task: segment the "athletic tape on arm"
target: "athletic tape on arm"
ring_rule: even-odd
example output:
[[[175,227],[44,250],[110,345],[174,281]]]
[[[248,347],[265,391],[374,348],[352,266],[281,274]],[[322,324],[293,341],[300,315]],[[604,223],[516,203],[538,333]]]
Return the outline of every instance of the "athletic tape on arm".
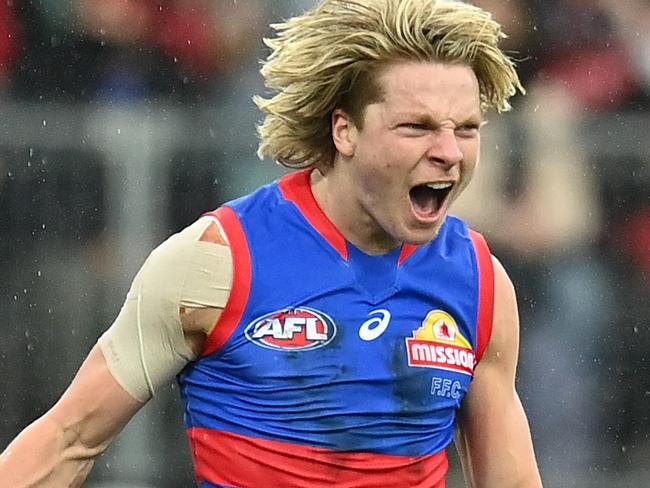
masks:
[[[163,386],[167,385],[182,368],[196,357],[186,344],[180,318],[180,307],[204,308],[208,307],[223,308],[227,302],[232,284],[232,257],[227,246],[199,240],[208,227],[216,223],[212,217],[203,217],[181,232],[172,236],[152,252],[136,276],[128,293],[125,303],[113,324],[100,338],[98,342],[104,354],[110,371],[123,388],[137,400],[145,402]]]

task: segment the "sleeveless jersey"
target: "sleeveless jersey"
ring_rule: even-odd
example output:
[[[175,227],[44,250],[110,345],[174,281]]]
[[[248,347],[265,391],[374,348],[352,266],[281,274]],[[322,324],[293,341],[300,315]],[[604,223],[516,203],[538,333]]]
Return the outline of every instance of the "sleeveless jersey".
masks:
[[[200,358],[188,365],[178,376],[199,488],[228,487],[372,488],[389,487],[444,488],[447,469],[446,448],[454,437],[456,415],[472,379],[474,368],[486,347],[492,328],[493,272],[490,253],[483,239],[454,216],[448,216],[435,240],[423,246],[407,245],[381,256],[370,256],[348,242],[321,210],[311,192],[308,171],[298,171],[212,212],[224,229],[232,249],[234,273],[231,296]]]

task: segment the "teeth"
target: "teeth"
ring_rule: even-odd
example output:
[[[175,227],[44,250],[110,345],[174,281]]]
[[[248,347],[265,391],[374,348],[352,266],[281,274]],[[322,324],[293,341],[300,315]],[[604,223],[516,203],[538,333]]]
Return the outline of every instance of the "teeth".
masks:
[[[442,190],[450,188],[453,184],[450,182],[439,182],[437,183],[430,183],[426,184],[427,187],[436,190]]]

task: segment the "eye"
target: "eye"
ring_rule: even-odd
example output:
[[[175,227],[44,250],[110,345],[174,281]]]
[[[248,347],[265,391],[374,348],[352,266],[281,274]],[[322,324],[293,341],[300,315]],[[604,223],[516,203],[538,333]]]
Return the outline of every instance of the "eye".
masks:
[[[478,134],[479,130],[479,124],[465,124],[456,128],[455,131],[456,134],[461,137],[474,137]]]
[[[405,122],[407,123],[402,123],[398,125],[398,129],[403,132],[409,134],[418,134],[428,130],[428,126],[426,124],[414,122]]]

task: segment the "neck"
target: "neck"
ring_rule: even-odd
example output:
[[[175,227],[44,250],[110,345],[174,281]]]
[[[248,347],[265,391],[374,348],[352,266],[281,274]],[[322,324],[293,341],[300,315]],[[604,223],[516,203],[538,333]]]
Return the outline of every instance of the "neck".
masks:
[[[348,187],[349,181],[339,178],[337,172],[332,169],[324,174],[317,170],[311,172],[311,188],[316,201],[325,214],[349,242],[370,255],[382,255],[392,250],[402,244],[390,236],[368,215],[354,198],[354,192]]]

